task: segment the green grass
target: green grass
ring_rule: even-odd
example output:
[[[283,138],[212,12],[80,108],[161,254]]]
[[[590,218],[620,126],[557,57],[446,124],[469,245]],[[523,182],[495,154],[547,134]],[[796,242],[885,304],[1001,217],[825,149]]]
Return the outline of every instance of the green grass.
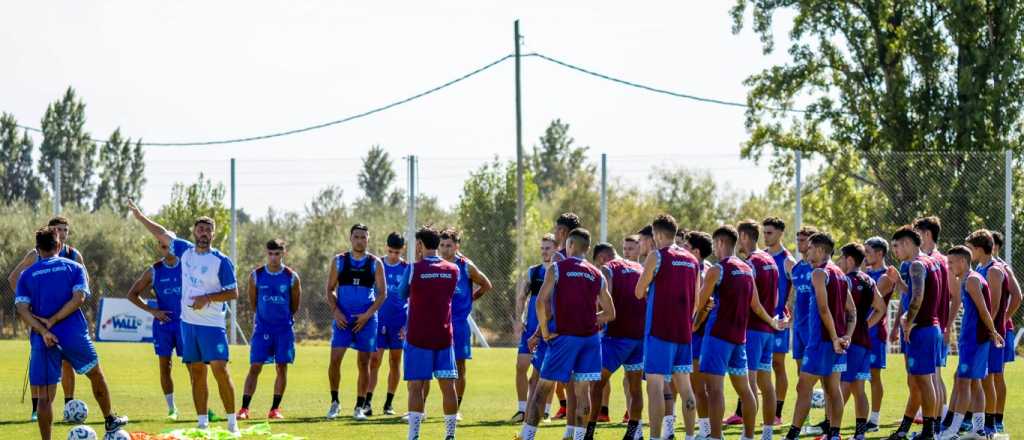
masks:
[[[287,419],[272,424],[274,430],[315,439],[342,438],[405,438],[406,427],[397,416],[374,416],[370,422],[351,422],[351,408],[354,403],[354,357],[347,356],[344,363],[341,389],[343,417],[333,421],[323,420],[329,401],[326,372],[329,346],[299,346],[296,363],[290,370],[289,385],[282,408]],[[164,422],[166,407],[159,386],[156,360],[149,345],[135,344],[101,343],[98,348],[111,391],[115,410],[131,417],[130,430],[157,433],[170,429],[191,427],[195,424],[185,370],[177,364],[174,370],[178,407],[183,419],[175,423]],[[506,421],[515,412],[514,375],[515,349],[474,349],[475,359],[469,362],[469,384],[463,407],[464,420],[459,427],[458,434],[461,439],[511,439],[519,427]],[[5,438],[38,438],[36,424],[27,421],[30,410],[29,402],[19,403],[29,347],[26,341],[0,341],[0,378],[0,403],[0,430]],[[870,437],[882,438],[889,434],[901,415],[907,394],[901,358],[890,356],[891,368],[886,371],[886,395],[882,415],[883,429]],[[1009,393],[1005,419],[1009,434],[1019,436],[1024,435],[1024,400],[1019,398],[1023,384],[1024,362],[1015,362],[1006,370]],[[270,404],[274,370],[265,369],[251,408],[257,422],[261,422]],[[426,408],[429,418],[424,425],[422,439],[440,438],[443,433],[439,395],[435,387]],[[239,397],[247,369],[248,350],[245,346],[232,347],[232,375]],[[87,381],[79,377],[77,395],[90,405],[92,412],[89,421],[98,432],[103,430]],[[597,439],[620,439],[625,425],[613,423],[599,426]],[[620,381],[615,377],[611,406],[613,421],[622,415],[623,409]],[[543,425],[539,438],[559,439],[565,423],[555,422]],[[403,383],[396,398],[396,409],[401,414],[405,408],[405,392]],[[211,407],[224,414],[211,379]],[[795,395],[791,390],[784,420],[788,425]],[[378,413],[383,402],[384,388],[378,388],[374,404]],[[63,438],[70,426],[58,425],[54,432],[57,439]],[[952,358],[943,375],[951,380],[956,358]],[[736,395],[729,390],[726,398],[727,406],[732,407]],[[851,429],[854,420],[851,415],[843,420],[847,432]],[[821,420],[822,410],[812,410],[811,421]],[[739,431],[734,427],[726,431],[726,437],[738,437]],[[846,409],[852,414],[851,404]]]

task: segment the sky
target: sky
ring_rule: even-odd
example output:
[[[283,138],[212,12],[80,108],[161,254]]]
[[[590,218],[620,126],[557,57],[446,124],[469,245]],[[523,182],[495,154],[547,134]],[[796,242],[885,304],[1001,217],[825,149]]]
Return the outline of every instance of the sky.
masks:
[[[0,110],[15,115],[21,124],[38,127],[46,107],[72,85],[87,104],[87,127],[94,137],[105,139],[117,127],[126,135],[152,142],[186,142],[253,136],[322,123],[353,115],[418,93],[474,70],[513,51],[513,21],[519,18],[525,53],[538,52],[603,73],[673,91],[733,101],[745,100],[744,78],[760,69],[786,61],[785,52],[763,55],[758,38],[748,28],[734,36],[728,11],[733,1],[636,3],[579,1],[482,2],[465,0],[441,2],[227,1],[188,1],[16,2],[5,5],[0,24],[6,68],[0,70]],[[455,205],[467,174],[492,158],[515,158],[514,66],[510,60],[438,93],[369,117],[315,131],[269,140],[209,147],[146,147],[147,180],[140,206],[152,213],[168,200],[174,182],[192,182],[200,172],[228,184],[229,158],[236,158],[238,206],[258,216],[269,208],[299,211],[323,186],[338,185],[350,201],[359,196],[356,177],[362,157],[371,145],[382,145],[396,161],[399,186],[408,181],[403,157],[420,157],[419,191],[438,197],[443,205]],[[757,191],[771,180],[766,165],[739,160],[740,146],[747,136],[741,109],[666,97],[587,76],[535,58],[522,59],[523,144],[528,153],[553,118],[568,122],[577,145],[589,146],[592,159],[607,153],[609,177],[631,186],[647,187],[652,166],[697,168],[709,171],[722,183],[739,191]],[[776,38],[785,38],[789,17],[777,17]]]

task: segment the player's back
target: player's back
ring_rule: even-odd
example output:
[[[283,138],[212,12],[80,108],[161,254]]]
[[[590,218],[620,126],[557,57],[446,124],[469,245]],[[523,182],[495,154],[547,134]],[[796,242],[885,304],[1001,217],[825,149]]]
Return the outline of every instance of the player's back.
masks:
[[[948,259],[939,251],[935,250],[928,255],[933,261],[937,269],[939,295],[937,307],[937,312],[940,328],[945,332],[950,310],[950,295],[948,281]]]
[[[983,279],[987,279],[988,275],[991,270],[999,271],[1003,275],[1001,284],[1000,282],[1001,292],[999,298],[999,305],[995,313],[992,317],[996,330],[1005,335],[1007,327],[1006,321],[1009,321],[1008,312],[1009,300],[1010,296],[1009,287],[1009,281],[1005,271],[998,265],[998,262],[993,259],[986,264],[980,266],[976,269]],[[993,302],[997,298],[991,298]]]
[[[770,254],[775,264],[778,274],[777,293],[776,304],[773,312],[775,316],[780,316],[784,315],[786,306],[788,302],[789,289],[791,283],[790,274],[786,273],[786,262],[794,259],[787,249],[782,248],[782,250],[774,254]]]
[[[981,294],[986,310],[989,310],[991,306],[991,292],[987,282],[982,275],[971,269],[961,285],[961,299],[963,306],[963,311],[959,339],[960,344],[973,345],[979,345],[989,340],[989,334],[987,330],[983,328],[980,312],[970,295],[967,286],[970,280],[977,280],[980,286]],[[998,322],[996,326],[998,330]]]
[[[740,344],[746,342],[746,331],[750,315],[750,306],[754,291],[754,278],[750,266],[739,258],[733,255],[719,261],[720,276],[715,289],[715,305],[709,318],[711,324],[710,335],[734,344]]]
[[[408,297],[409,313],[406,339],[411,344],[421,348],[438,350],[452,346],[452,302],[460,275],[458,266],[438,257],[426,257],[409,266],[409,293]]]
[[[551,268],[554,272],[555,282],[554,291],[551,299],[553,315],[549,321],[549,330],[555,333],[576,336],[589,336],[597,333],[598,329],[596,318],[597,308],[597,301],[603,281],[603,277],[598,269],[588,262],[578,257],[571,257],[553,264]]]
[[[648,333],[663,340],[675,343],[688,344],[692,339],[692,315],[695,301],[697,282],[700,276],[700,262],[687,250],[673,245],[657,250],[658,264],[649,289],[646,307]]]
[[[941,300],[940,283],[940,270],[939,266],[934,259],[926,255],[922,254],[915,258],[914,263],[919,263],[925,268],[923,299],[922,297],[921,306],[915,318],[914,324],[924,326],[939,325],[940,319],[939,305]],[[914,288],[912,276],[908,284],[911,297]]]
[[[72,298],[75,291],[89,292],[84,267],[74,261],[64,258],[55,256],[41,259],[22,272],[19,278],[15,302],[26,302],[30,304],[32,313],[43,318],[51,318]],[[59,337],[66,334],[88,332],[88,326],[83,313],[80,308],[73,311],[69,316],[58,322],[49,330]],[[33,336],[39,336],[33,332]]]
[[[825,288],[825,300],[837,335],[842,335],[846,333],[846,315],[845,302],[847,293],[850,288],[850,281],[835,264],[829,261],[815,269],[821,271],[826,275]],[[809,341],[821,341],[830,342],[831,338],[825,327],[818,309],[818,300],[816,292],[811,298],[809,325]]]
[[[850,292],[856,308],[857,318],[854,333],[851,338],[851,342],[866,348],[871,348],[871,339],[869,336],[869,330],[867,326],[867,321],[872,312],[874,299],[875,283],[873,279],[864,272],[857,270],[846,275],[850,285]],[[884,325],[884,321],[877,324]]]
[[[605,333],[608,336],[635,339],[642,339],[645,327],[646,301],[636,297],[635,288],[643,272],[643,266],[638,263],[620,258],[616,258],[604,265],[611,275],[609,279],[611,294],[616,313],[616,319],[608,323]]]
[[[811,275],[813,268],[807,260],[799,260],[793,267],[791,271],[791,280],[795,294],[793,316],[794,314],[794,327],[796,331],[806,333],[808,326],[808,320],[810,313],[815,312],[810,309],[810,300],[813,295],[813,288],[811,285]]]
[[[753,272],[759,298],[762,307],[770,314],[774,312],[777,306],[778,287],[780,278],[778,268],[773,257],[764,251],[755,250],[747,260]],[[759,316],[751,316],[748,322],[748,329],[768,333],[775,332],[770,323],[763,321]]]

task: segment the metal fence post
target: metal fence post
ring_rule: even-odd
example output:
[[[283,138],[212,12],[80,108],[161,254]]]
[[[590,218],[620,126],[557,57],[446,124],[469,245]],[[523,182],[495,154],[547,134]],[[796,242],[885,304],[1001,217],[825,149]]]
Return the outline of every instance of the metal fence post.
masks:
[[[1013,230],[1012,226],[1013,218],[1013,200],[1012,196],[1013,184],[1013,158],[1012,151],[1008,149],[1005,152],[1005,175],[1004,214],[1005,218],[1004,225],[1004,234],[1005,238],[1003,247],[1005,260],[1012,268],[1013,234]]]
[[[415,244],[416,222],[416,196],[417,192],[416,183],[417,182],[416,157],[412,155],[407,157],[408,175],[407,189],[408,193],[408,208],[407,212],[408,216],[407,224],[406,239],[407,254],[406,259],[411,265],[415,260]]]
[[[608,214],[607,191],[607,155],[604,153],[601,154],[601,172],[600,195],[600,242],[607,242],[608,228]]]
[[[236,178],[236,158],[230,158],[230,207],[231,223],[230,240],[231,254],[233,261],[237,266],[239,259],[237,247],[237,231]],[[238,322],[237,317],[238,311],[237,304],[237,300],[232,300],[230,303],[231,318],[230,323],[230,344],[236,344],[238,335]]]
[[[795,216],[794,220],[795,226],[793,230],[794,241],[798,231],[801,229],[803,212],[802,201],[802,168],[801,164],[802,160],[802,154],[799,150],[795,152]],[[799,251],[797,250],[796,254],[799,258]]]
[[[61,188],[62,164],[60,158],[56,158],[54,162],[53,175],[53,215],[56,216],[60,214],[62,210]]]

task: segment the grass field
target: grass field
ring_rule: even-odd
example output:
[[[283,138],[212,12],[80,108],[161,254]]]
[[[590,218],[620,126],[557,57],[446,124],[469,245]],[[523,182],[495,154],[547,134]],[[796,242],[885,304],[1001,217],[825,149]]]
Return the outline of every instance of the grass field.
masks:
[[[406,427],[397,416],[374,416],[369,422],[353,422],[350,409],[354,404],[354,358],[346,356],[341,387],[343,417],[327,422],[323,417],[330,402],[326,374],[329,346],[299,346],[282,409],[287,419],[272,423],[273,430],[314,439],[345,438],[383,439],[405,439]],[[177,423],[165,423],[166,406],[159,387],[156,360],[149,345],[138,344],[100,343],[98,348],[112,394],[115,410],[131,418],[130,430],[157,433],[170,429],[193,427],[195,423],[185,370],[179,365],[175,366],[176,397],[179,411],[184,417]],[[464,420],[459,426],[458,434],[461,439],[511,439],[520,427],[507,421],[515,411],[513,349],[475,349],[468,373],[469,383],[462,409]],[[3,438],[38,438],[37,424],[28,422],[30,402],[20,403],[28,351],[27,341],[0,341],[0,378],[0,430]],[[900,417],[906,397],[905,377],[898,356],[891,356],[886,378],[887,392],[882,414],[883,429],[869,437],[882,438],[888,435]],[[1009,396],[1005,418],[1010,435],[1024,435],[1024,400],[1022,396],[1024,362],[1015,362],[1007,370]],[[272,391],[273,369],[265,369],[251,408],[257,422],[261,422],[269,407]],[[434,388],[427,406],[428,419],[421,434],[423,439],[441,438],[443,431],[439,395]],[[232,373],[239,401],[247,366],[247,346],[232,347]],[[98,432],[102,432],[102,424],[87,381],[80,377],[76,394],[90,405],[91,412],[89,421]],[[597,439],[620,439],[625,425],[612,423],[599,426]],[[563,421],[544,424],[538,438],[559,439],[564,428]],[[611,410],[613,421],[624,412],[621,388],[616,377]],[[401,414],[405,408],[404,383],[396,396],[396,409]],[[379,387],[374,400],[375,412],[379,413],[385,391]],[[791,390],[784,420],[788,426],[794,397]],[[54,438],[63,438],[70,426],[57,425]],[[944,377],[951,378],[956,359],[952,357]],[[852,430],[853,416],[844,419],[845,433]],[[218,397],[211,397],[212,407],[223,414]],[[816,423],[822,416],[822,410],[812,410],[811,417]],[[738,428],[730,428],[725,435],[730,438],[739,436]],[[726,399],[730,408],[736,400],[730,389]],[[211,379],[211,396],[217,396]],[[852,404],[846,408],[852,414]]]

